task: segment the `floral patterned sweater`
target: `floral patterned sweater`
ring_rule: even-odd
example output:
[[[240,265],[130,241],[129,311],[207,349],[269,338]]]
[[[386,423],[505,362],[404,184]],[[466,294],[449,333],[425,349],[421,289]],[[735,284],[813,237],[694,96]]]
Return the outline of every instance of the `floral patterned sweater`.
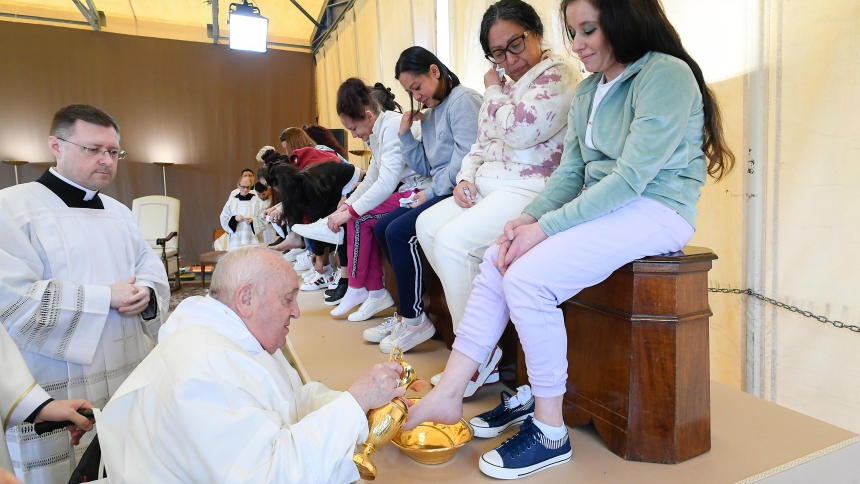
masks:
[[[579,72],[566,58],[547,50],[539,62],[516,82],[507,82],[503,87],[491,86],[485,91],[478,121],[478,133],[477,140],[463,160],[456,182],[464,180],[474,183],[476,177],[507,179],[523,179],[537,177],[549,177],[560,164],[567,124],[567,117],[577,84],[581,79]]]

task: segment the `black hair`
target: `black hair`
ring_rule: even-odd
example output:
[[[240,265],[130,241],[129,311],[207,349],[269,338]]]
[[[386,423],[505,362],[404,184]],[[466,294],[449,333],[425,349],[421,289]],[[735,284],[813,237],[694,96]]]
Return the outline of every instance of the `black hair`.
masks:
[[[242,170],[241,175],[243,176],[246,172],[250,172],[250,173],[254,174],[254,172],[253,170],[249,168],[244,168],[246,169]]]
[[[315,164],[301,170],[293,164],[279,162],[270,167],[267,179],[273,181],[270,185],[278,195],[278,199],[282,202],[284,217],[288,225],[304,223],[304,218],[307,213],[310,202],[307,198],[305,189],[306,185],[320,198],[326,197],[336,184],[336,172],[330,168],[341,163],[334,161],[329,161]]]
[[[659,0],[587,0],[599,13],[599,25],[613,49],[615,59],[623,65],[636,61],[650,51],[663,53],[677,58],[685,62],[691,70],[695,78],[703,99],[704,123],[704,141],[702,149],[709,161],[707,169],[708,173],[718,181],[731,171],[735,163],[735,157],[729,148],[723,134],[721,113],[714,94],[706,84],[701,69],[694,59],[687,53],[676,30],[669,21]],[[566,10],[569,5],[579,0],[562,0],[560,5],[562,20],[566,26]],[[566,28],[569,41],[573,42],[573,34]]]
[[[402,108],[398,103],[394,101],[395,97],[392,91],[381,83],[377,81],[371,89],[371,95],[381,107],[385,111],[396,111],[402,113]]]
[[[432,65],[436,65],[440,72],[439,85],[437,90],[432,97],[440,102],[445,100],[450,94],[454,88],[460,85],[460,79],[452,72],[430,51],[420,46],[414,46],[406,49],[402,52],[395,65],[395,79],[399,79],[401,74],[405,72],[409,72],[413,75],[424,75],[429,73]],[[410,109],[414,111],[414,99],[410,92]]]
[[[349,78],[340,85],[337,92],[336,103],[336,111],[339,116],[344,115],[355,120],[360,120],[364,118],[365,111],[369,110],[375,114],[380,113],[380,107],[376,100],[371,96],[371,90],[361,79],[355,78]]]
[[[544,33],[544,27],[539,15],[531,5],[521,0],[502,0],[490,6],[484,14],[480,25],[479,38],[480,43],[485,55],[490,53],[489,41],[488,37],[490,28],[501,20],[507,20],[517,23],[528,31],[542,37]]]

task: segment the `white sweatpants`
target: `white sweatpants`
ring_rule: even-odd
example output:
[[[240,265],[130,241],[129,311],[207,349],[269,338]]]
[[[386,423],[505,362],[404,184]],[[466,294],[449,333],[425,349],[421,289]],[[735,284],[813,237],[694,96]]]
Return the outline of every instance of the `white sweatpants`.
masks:
[[[419,242],[429,262],[441,281],[449,308],[455,334],[463,316],[471,291],[473,279],[477,276],[484,251],[496,242],[507,222],[521,215],[522,211],[546,185],[546,177],[510,180],[478,177],[475,184],[482,199],[469,209],[460,207],[452,197],[437,204],[420,215],[416,222],[416,230]]]

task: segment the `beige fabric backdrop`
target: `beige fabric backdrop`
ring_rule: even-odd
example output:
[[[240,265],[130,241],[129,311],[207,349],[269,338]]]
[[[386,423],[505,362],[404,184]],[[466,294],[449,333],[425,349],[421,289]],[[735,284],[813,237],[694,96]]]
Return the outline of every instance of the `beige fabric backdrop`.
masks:
[[[860,147],[859,97],[853,84],[860,67],[849,61],[860,54],[860,4],[853,0],[824,0],[816,3],[775,0],[663,0],[666,11],[691,55],[698,61],[721,106],[727,142],[737,158],[737,168],[720,183],[709,182],[702,192],[696,233],[691,244],[712,248],[718,255],[708,283],[717,288],[751,288],[786,303],[851,324],[860,325],[860,308],[852,293],[859,287],[860,263],[850,258],[857,243],[859,194],[854,188],[860,169],[854,160]],[[711,378],[853,431],[860,431],[860,336],[739,295],[711,294]],[[430,8],[426,0],[358,0],[355,10],[359,75],[370,82],[380,79],[394,87],[402,104],[403,99],[392,78],[394,58],[407,46],[431,44],[416,11]],[[484,59],[478,40],[479,20],[492,0],[439,0],[449,2],[450,66],[465,85],[483,92],[483,75],[491,65]],[[556,0],[530,0],[545,23],[545,44],[559,52],[566,52]],[[326,67],[317,60],[318,75]],[[412,24],[402,21],[412,15]]]

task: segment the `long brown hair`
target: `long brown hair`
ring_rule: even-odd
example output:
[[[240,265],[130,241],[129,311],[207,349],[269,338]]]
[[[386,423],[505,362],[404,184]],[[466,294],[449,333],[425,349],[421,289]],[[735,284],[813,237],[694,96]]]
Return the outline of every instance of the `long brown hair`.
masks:
[[[301,128],[291,127],[286,129],[285,129],[279,137],[280,141],[286,144],[286,155],[290,156],[294,150],[302,148],[311,147],[315,146],[316,144]]]
[[[364,113],[368,110],[374,114],[380,114],[380,107],[376,100],[371,96],[371,90],[361,79],[355,78],[349,78],[342,83],[337,92],[336,111],[339,116],[344,115],[354,120],[360,120],[364,118]]]
[[[725,177],[735,166],[735,157],[728,146],[723,133],[721,112],[715,96],[712,91],[706,84],[700,67],[684,48],[677,32],[667,18],[659,0],[561,0],[560,11],[562,22],[566,25],[566,10],[569,5],[579,1],[588,1],[599,13],[599,25],[612,46],[616,60],[620,63],[627,64],[637,60],[650,51],[660,52],[683,60],[690,68],[695,78],[703,99],[704,123],[704,140],[702,149],[709,161],[707,169],[708,174],[718,181]],[[574,41],[571,32],[567,29],[568,41]]]
[[[308,136],[314,140],[317,145],[322,145],[332,149],[345,159],[348,159],[348,154],[346,151],[338,142],[331,131],[327,128],[319,125],[305,125],[301,128]]]

